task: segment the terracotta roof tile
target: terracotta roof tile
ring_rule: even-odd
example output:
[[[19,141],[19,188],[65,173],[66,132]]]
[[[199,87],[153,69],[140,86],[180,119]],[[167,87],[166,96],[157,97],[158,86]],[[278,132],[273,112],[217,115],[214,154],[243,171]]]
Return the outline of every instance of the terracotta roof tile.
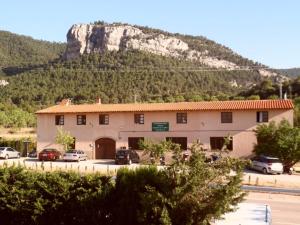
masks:
[[[258,110],[281,109],[292,109],[294,108],[292,100],[240,100],[238,101],[228,101],[194,102],[166,103],[153,103],[111,104],[100,104],[64,105],[56,105],[36,112],[37,114],[60,113],[88,113],[95,112],[99,113],[104,112],[140,112],[163,111],[204,111],[237,110]]]

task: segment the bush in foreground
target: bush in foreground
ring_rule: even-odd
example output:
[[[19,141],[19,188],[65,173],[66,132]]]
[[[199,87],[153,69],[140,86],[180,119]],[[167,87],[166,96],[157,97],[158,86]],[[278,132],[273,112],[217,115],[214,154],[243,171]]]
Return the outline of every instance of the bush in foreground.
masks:
[[[232,210],[232,206],[241,201],[244,195],[241,190],[240,186],[242,175],[243,163],[237,159],[224,158],[213,163],[206,163],[204,154],[199,146],[195,145],[192,149],[192,154],[189,161],[184,162],[175,160],[172,165],[165,169],[159,170],[155,167],[141,167],[135,170],[131,170],[124,168],[119,170],[115,179],[97,174],[83,176],[79,174],[67,172],[40,173],[24,170],[18,167],[0,168],[0,212],[1,224],[19,224],[39,224],[43,225],[54,224],[111,224],[115,225],[130,224],[159,224],[163,225],[172,224],[201,224],[206,225],[215,218],[219,218],[224,213]]]

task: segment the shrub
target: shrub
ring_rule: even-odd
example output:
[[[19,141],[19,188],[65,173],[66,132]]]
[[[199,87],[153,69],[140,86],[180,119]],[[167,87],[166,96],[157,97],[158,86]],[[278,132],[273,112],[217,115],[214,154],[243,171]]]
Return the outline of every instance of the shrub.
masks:
[[[0,168],[0,211],[1,225],[21,225],[26,224],[47,225],[54,224],[95,225],[99,224],[110,225],[138,225],[143,224],[164,225],[195,224],[208,225],[213,219],[218,218],[224,213],[232,210],[232,206],[240,202],[245,194],[241,190],[241,182],[244,163],[238,160],[225,157],[213,163],[206,163],[202,147],[196,143],[191,150],[191,158],[187,161],[174,160],[173,164],[164,169],[159,170],[156,166],[142,167],[132,170],[125,168],[118,170],[115,180],[111,177],[95,174],[82,176],[78,173],[66,172],[54,172],[50,173],[27,171],[19,167]]]

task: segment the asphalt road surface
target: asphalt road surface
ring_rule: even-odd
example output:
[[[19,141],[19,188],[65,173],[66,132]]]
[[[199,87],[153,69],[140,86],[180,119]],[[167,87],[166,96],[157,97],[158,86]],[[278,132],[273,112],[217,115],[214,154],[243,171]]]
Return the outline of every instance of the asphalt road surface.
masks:
[[[297,196],[280,194],[260,193],[250,192],[246,198],[246,202],[253,203],[265,204],[269,204],[271,206],[272,214],[272,225],[300,225],[300,196]]]
[[[298,188],[280,188],[276,187],[260,186],[255,186],[243,185],[242,188],[243,190],[248,191],[259,192],[263,192],[277,194],[285,194],[300,195],[300,189]]]

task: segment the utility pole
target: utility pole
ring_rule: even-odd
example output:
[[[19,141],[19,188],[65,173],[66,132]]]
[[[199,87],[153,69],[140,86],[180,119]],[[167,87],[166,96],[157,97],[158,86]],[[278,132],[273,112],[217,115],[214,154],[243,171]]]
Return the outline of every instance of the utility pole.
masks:
[[[283,96],[282,95],[282,82],[280,80],[279,87],[279,92],[280,98],[281,100]]]

